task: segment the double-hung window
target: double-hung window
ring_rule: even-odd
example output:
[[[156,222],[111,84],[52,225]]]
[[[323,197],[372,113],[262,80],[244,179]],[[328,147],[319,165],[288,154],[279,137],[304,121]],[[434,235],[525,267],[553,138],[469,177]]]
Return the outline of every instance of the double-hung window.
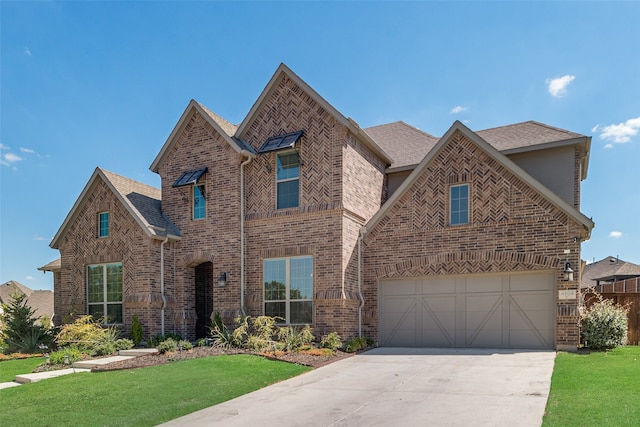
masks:
[[[87,290],[88,314],[92,315],[95,319],[102,319],[104,323],[111,324],[121,324],[123,321],[123,313],[122,302],[123,298],[122,285],[122,263],[109,263],[105,264],[88,265],[87,270]]]
[[[286,324],[312,324],[313,300],[313,260],[311,256],[270,259],[264,260],[264,315],[283,318]]]
[[[98,214],[98,237],[102,238],[110,236],[109,235],[109,212],[102,212]]]
[[[276,185],[277,187],[277,209],[280,209],[299,206],[299,182],[300,160],[298,153],[294,151],[276,155],[277,169]]]
[[[193,220],[206,218],[206,202],[205,183],[199,179],[209,170],[205,167],[200,169],[185,172],[174,182],[172,188],[189,186],[192,188],[191,193],[191,200],[192,216]]]
[[[461,225],[469,223],[469,184],[463,184],[461,185],[455,185],[450,187],[450,205],[449,203],[450,211],[450,225]]]

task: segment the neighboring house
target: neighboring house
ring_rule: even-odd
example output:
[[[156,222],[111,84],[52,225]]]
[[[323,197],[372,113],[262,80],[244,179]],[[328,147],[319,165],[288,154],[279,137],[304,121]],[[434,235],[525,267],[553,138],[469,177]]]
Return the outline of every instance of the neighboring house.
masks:
[[[318,336],[335,330],[344,338],[363,335],[389,346],[422,346],[575,349],[579,342],[579,273],[573,281],[564,281],[567,262],[575,271],[580,262],[580,242],[588,238],[594,222],[580,213],[580,182],[586,177],[591,138],[532,121],[478,132],[456,121],[442,137],[433,136],[400,122],[363,129],[339,112],[282,63],[239,126],[231,124],[192,99],[149,168],[161,176],[161,190],[97,168],[50,244],[61,253],[60,267],[54,267],[56,318],[90,313],[130,327],[133,314],[139,316],[147,336],[174,331],[190,339],[206,335],[212,313],[219,312],[228,323],[238,314],[280,316],[286,324],[311,324]]]
[[[8,281],[0,286],[0,313],[3,313],[2,304],[10,305],[13,299],[13,295],[18,294],[27,295],[26,304],[34,310],[34,317],[38,319],[45,317],[52,319],[54,312],[54,292],[47,290],[33,290],[18,282],[14,281]]]
[[[582,275],[581,288],[592,288],[601,285],[612,284],[625,281],[625,280],[639,278],[640,276],[640,265],[639,265],[619,259],[619,257],[609,256],[603,259],[586,265]]]

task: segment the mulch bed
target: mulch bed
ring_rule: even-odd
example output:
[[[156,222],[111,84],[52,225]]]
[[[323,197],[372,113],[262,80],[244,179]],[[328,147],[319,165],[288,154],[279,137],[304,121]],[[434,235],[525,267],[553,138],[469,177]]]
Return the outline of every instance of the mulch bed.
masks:
[[[352,356],[354,354],[336,351],[334,355],[329,356],[319,355],[313,355],[302,352],[280,353],[258,353],[235,349],[224,349],[213,347],[195,347],[190,350],[184,350],[162,354],[156,354],[140,356],[134,358],[95,367],[91,371],[105,371],[129,369],[166,364],[172,361],[191,359],[228,354],[257,354],[275,360],[279,360],[302,365],[309,366],[315,368]]]

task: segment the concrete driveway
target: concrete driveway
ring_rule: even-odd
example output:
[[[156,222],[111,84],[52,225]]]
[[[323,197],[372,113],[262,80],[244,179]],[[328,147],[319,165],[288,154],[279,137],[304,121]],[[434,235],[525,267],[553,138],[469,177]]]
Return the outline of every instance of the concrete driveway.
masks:
[[[548,396],[555,355],[554,351],[388,348],[380,348],[342,360],[218,405],[193,413],[163,425],[171,426],[316,426],[540,426]]]

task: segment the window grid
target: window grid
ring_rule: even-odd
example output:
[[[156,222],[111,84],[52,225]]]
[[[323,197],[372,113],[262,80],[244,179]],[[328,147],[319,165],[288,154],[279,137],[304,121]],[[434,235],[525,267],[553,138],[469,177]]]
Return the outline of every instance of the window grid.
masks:
[[[468,184],[450,186],[450,225],[461,225],[469,223],[469,188]]]
[[[123,322],[122,297],[122,263],[111,263],[109,264],[89,265],[87,268],[87,295],[88,313],[98,319],[103,319],[105,324],[120,324]]]
[[[107,212],[101,212],[98,216],[98,227],[99,231],[98,236],[101,238],[108,237],[109,233],[109,213]]]
[[[299,206],[299,176],[300,160],[297,152],[289,152],[276,155],[277,170],[276,183],[276,208],[281,209]]]
[[[281,317],[288,324],[311,324],[313,308],[313,262],[311,256],[296,257],[264,260],[264,280],[265,284],[264,293],[265,315]]]

